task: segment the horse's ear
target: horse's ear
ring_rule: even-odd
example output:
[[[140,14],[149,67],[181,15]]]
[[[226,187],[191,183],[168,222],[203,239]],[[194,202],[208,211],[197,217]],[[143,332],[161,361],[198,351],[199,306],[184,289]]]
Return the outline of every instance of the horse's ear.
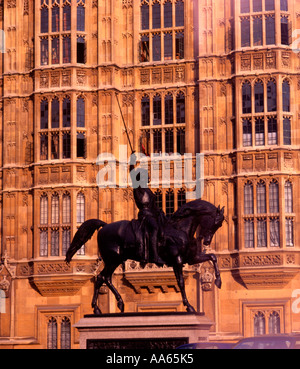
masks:
[[[224,205],[220,211],[220,214],[223,215],[224,215],[225,206]]]
[[[220,205],[218,205],[217,212],[220,213]]]

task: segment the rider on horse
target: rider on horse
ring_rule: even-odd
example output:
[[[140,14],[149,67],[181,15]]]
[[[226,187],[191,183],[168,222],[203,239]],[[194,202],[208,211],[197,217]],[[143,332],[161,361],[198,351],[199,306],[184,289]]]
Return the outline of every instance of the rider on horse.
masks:
[[[158,250],[163,238],[163,223],[165,219],[165,214],[156,206],[156,197],[152,191],[148,187],[148,174],[146,170],[141,168],[137,169],[133,169],[136,162],[136,157],[133,151],[130,160],[130,174],[132,182],[134,199],[139,210],[138,217],[138,227],[135,227],[136,235],[138,241],[140,245],[140,253],[142,257],[142,263],[146,263],[150,261],[159,265],[163,265],[164,262],[159,255]],[[149,256],[152,252],[152,257]]]

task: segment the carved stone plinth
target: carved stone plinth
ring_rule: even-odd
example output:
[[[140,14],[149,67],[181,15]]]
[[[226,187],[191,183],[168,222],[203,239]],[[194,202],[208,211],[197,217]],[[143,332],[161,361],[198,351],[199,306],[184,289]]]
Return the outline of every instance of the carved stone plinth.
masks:
[[[99,317],[92,315],[87,315],[74,325],[78,329],[80,336],[80,349],[133,349],[135,348],[146,349],[156,348],[159,349],[172,349],[182,344],[201,341],[207,341],[210,328],[213,324],[203,313],[187,313],[181,312],[173,313],[136,313],[114,314],[106,314]]]

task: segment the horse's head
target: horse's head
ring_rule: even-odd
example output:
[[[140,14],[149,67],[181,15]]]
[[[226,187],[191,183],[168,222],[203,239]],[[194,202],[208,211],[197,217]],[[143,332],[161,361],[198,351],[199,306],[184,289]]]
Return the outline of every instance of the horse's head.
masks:
[[[219,205],[214,215],[212,214],[208,214],[200,217],[200,223],[199,221],[200,230],[199,239],[203,240],[203,244],[206,246],[209,246],[216,231],[221,227],[224,220],[224,206],[221,210]]]

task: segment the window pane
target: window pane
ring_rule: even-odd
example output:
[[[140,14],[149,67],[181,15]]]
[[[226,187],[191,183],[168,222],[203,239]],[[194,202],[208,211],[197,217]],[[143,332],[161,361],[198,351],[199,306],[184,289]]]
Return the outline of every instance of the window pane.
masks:
[[[258,220],[257,223],[257,247],[267,247],[267,233],[266,220]]]
[[[83,133],[78,132],[77,135],[77,158],[85,158],[86,156],[86,143],[85,134]]]
[[[248,0],[241,0],[240,4],[241,12],[242,13],[249,13],[250,11],[250,1]]]
[[[243,146],[246,147],[252,146],[252,125],[251,120],[247,119],[245,120],[243,120]]]
[[[64,318],[61,323],[61,349],[70,349],[71,347],[71,326],[70,321],[68,318]]]
[[[282,87],[282,91],[283,97],[282,95],[283,103],[283,111],[288,112],[290,112],[290,85],[288,81],[284,81]]]
[[[85,219],[85,198],[83,194],[81,193],[80,192],[77,196],[77,207],[76,211],[77,217],[77,223],[83,223]]]
[[[153,147],[154,153],[161,153],[162,151],[162,134],[161,130],[154,130],[153,133]]]
[[[63,31],[67,31],[71,30],[71,9],[70,5],[65,5],[63,8]]]
[[[41,65],[48,65],[48,57],[49,53],[48,48],[48,39],[42,39],[41,42]]]
[[[262,335],[266,334],[265,323],[265,317],[263,313],[261,312],[259,312],[255,315],[254,320],[254,336]]]
[[[274,0],[265,0],[265,9],[266,11],[270,11],[275,10],[275,5]]]
[[[166,130],[165,133],[165,152],[168,153],[173,153],[174,151],[174,135],[173,130]]]
[[[77,101],[77,127],[85,127],[85,102],[83,98],[79,98]]]
[[[185,123],[185,97],[183,93],[179,93],[176,97],[176,121],[178,124],[183,123]]]
[[[264,120],[262,119],[257,119],[255,123],[255,144],[256,146],[260,146],[265,145]]]
[[[41,10],[41,33],[48,33],[49,26],[49,12],[47,7],[43,7]]]
[[[288,213],[293,213],[293,190],[292,183],[287,181],[285,184],[285,212]]]
[[[167,34],[164,34],[164,60],[171,60],[173,57],[172,37],[172,34],[169,33],[165,33]]]
[[[293,220],[291,219],[286,219],[285,229],[286,233],[286,246],[290,246],[290,247],[294,246],[293,229]]]
[[[174,212],[174,194],[171,190],[166,193],[166,214],[167,216],[171,216]]]
[[[43,100],[41,101],[40,110],[40,129],[48,129],[48,102],[47,100]]]
[[[275,44],[275,17],[271,16],[266,16],[265,20],[266,28],[266,43],[267,45],[271,45]]]
[[[257,210],[258,214],[266,213],[266,188],[265,184],[261,183],[260,182],[257,186]]]
[[[59,8],[58,6],[54,6],[52,9],[52,32],[59,32]]]
[[[143,4],[141,7],[141,29],[144,30],[148,30],[149,28],[149,5],[147,4]]]
[[[288,11],[288,0],[280,0],[280,7],[281,11]]]
[[[63,100],[63,127],[70,127],[71,121],[70,113],[71,107],[71,103],[68,97]]]
[[[44,134],[40,136],[40,159],[43,160],[48,160],[48,134]]]
[[[142,126],[146,126],[150,125],[150,101],[148,96],[144,96],[142,99]]]
[[[269,188],[269,209],[270,213],[278,213],[279,211],[279,188],[278,183],[274,182],[271,182]]]
[[[77,8],[77,31],[85,31],[85,7],[82,5],[78,5]]]
[[[59,231],[57,230],[52,230],[51,233],[51,256],[59,256]]]
[[[40,256],[48,256],[48,231],[46,230],[42,230],[44,231],[40,231]]]
[[[241,47],[246,47],[250,46],[250,19],[246,18],[243,18],[241,21]]]
[[[52,133],[51,136],[51,159],[54,160],[59,159],[59,133]]]
[[[51,42],[51,50],[52,64],[59,64],[59,39],[58,37],[54,37]]]
[[[53,318],[52,317],[48,323],[47,332],[47,349],[57,349],[57,323],[55,319]]]
[[[48,200],[47,196],[42,196],[40,200],[40,223],[41,225],[45,225],[48,224]]]
[[[69,36],[65,36],[64,38],[63,36],[63,63],[70,63],[71,61],[71,38]]]
[[[165,28],[172,27],[172,3],[168,2],[167,1],[164,5],[164,26]]]
[[[291,145],[291,122],[289,118],[284,118],[283,123],[283,133],[284,145]]]
[[[269,81],[267,85],[267,104],[268,112],[272,112],[277,111],[277,98],[276,83],[272,81]]]
[[[155,29],[161,28],[161,5],[158,3],[154,3],[152,7],[152,28]]]
[[[185,129],[177,129],[177,153],[178,153],[182,155],[185,153]]]
[[[175,7],[176,27],[183,27],[184,25],[184,5],[183,1],[180,0],[175,3]]]
[[[153,53],[153,61],[160,61],[161,59],[161,38],[160,34],[154,34],[153,37],[152,41]]]
[[[66,159],[70,158],[71,156],[71,147],[70,149],[71,144],[71,140],[70,133],[64,133],[63,136],[63,158]]]
[[[165,124],[173,124],[173,96],[169,94],[167,94],[165,98]]]
[[[161,125],[161,98],[159,95],[155,95],[154,99],[153,100],[153,125]]]
[[[257,113],[264,112],[264,90],[263,83],[259,82],[258,81],[255,85],[255,112]]]
[[[245,248],[254,248],[254,224],[252,220],[245,220],[244,227],[245,246]]]
[[[71,199],[69,195],[64,195],[63,198],[62,205],[63,209],[62,214],[62,222],[65,224],[69,224],[71,221]]]
[[[186,203],[186,193],[184,189],[182,189],[178,191],[177,196],[177,207],[178,209]]]
[[[62,255],[65,256],[68,249],[70,245],[70,239],[71,241],[70,235],[71,237],[70,230],[68,229],[64,229],[62,233]]]
[[[280,243],[279,230],[279,219],[270,219],[270,243],[271,247],[278,247]]]
[[[155,192],[156,200],[156,204],[158,208],[162,210],[163,206],[163,201],[162,194],[160,190],[158,190]]]
[[[184,59],[184,36],[183,32],[180,32],[176,33],[175,45],[176,47],[176,59]]]
[[[51,127],[54,128],[59,128],[59,103],[58,99],[54,98],[51,103]]]
[[[77,40],[77,63],[84,64],[86,63],[86,48],[85,39],[82,37],[78,37]]]
[[[58,224],[59,222],[59,197],[57,195],[53,195],[51,201],[51,223],[54,224]]]
[[[281,20],[281,44],[284,45],[289,45],[289,22],[287,17],[282,17]]]
[[[246,184],[244,188],[244,213],[245,215],[249,214],[253,214],[253,188],[252,184]]]
[[[149,44],[149,38],[150,37],[143,35],[140,42],[140,61],[142,62],[146,62],[150,61]]]
[[[262,27],[262,17],[255,17],[253,20],[253,45],[256,46],[261,46],[263,42],[263,38],[262,34],[263,32]]]
[[[277,119],[275,118],[268,118],[268,144],[271,145],[276,145],[277,143]]]
[[[280,332],[280,317],[278,313],[276,312],[272,312],[269,317],[269,334],[279,334]]]
[[[242,102],[243,114],[250,114],[252,109],[251,96],[251,85],[248,83],[244,83],[242,87]]]
[[[261,12],[262,10],[262,0],[253,0],[253,12]]]

